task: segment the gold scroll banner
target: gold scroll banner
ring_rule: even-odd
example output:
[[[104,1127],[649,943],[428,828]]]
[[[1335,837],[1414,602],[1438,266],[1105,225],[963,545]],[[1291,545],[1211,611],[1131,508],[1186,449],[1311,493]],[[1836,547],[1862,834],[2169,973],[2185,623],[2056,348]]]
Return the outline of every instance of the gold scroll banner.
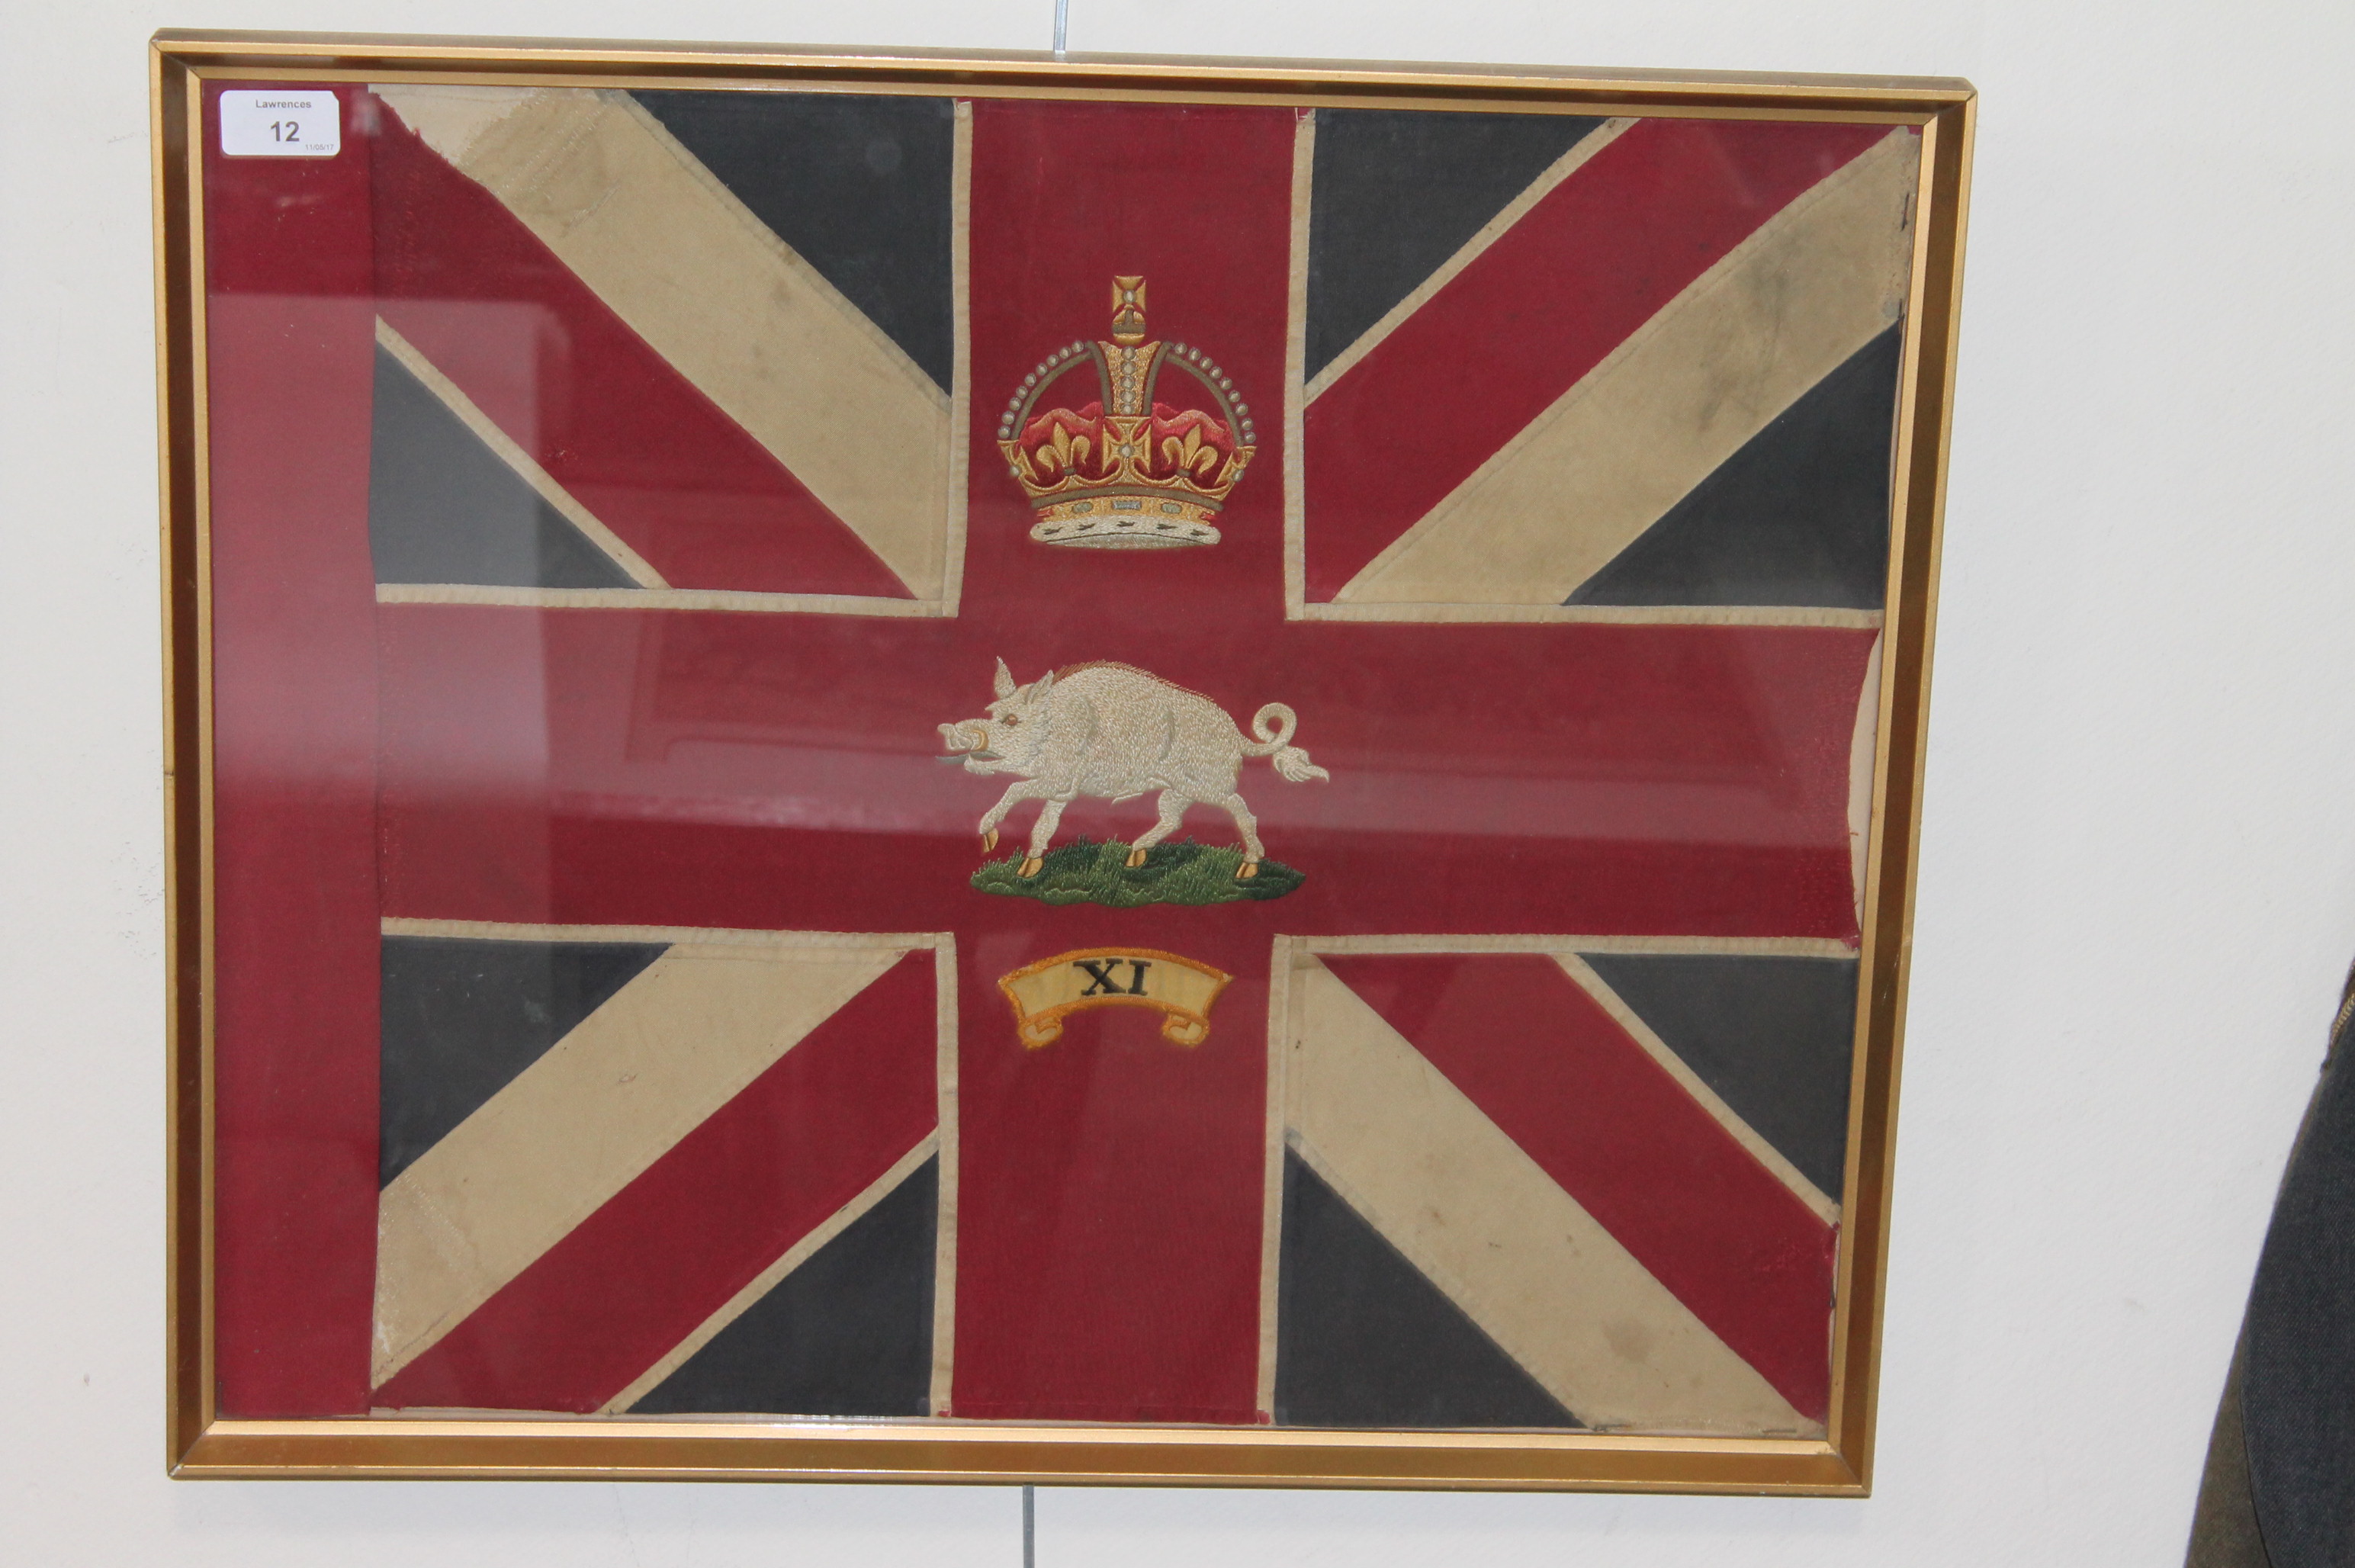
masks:
[[[1001,977],[998,984],[1014,1010],[1018,1034],[1026,1047],[1036,1049],[1052,1043],[1062,1032],[1062,1019],[1071,1013],[1102,1006],[1146,1007],[1166,1014],[1160,1029],[1165,1039],[1182,1047],[1198,1046],[1209,1033],[1209,1011],[1231,976],[1210,965],[1170,953],[1147,948],[1111,947],[1078,950],[1046,958]]]

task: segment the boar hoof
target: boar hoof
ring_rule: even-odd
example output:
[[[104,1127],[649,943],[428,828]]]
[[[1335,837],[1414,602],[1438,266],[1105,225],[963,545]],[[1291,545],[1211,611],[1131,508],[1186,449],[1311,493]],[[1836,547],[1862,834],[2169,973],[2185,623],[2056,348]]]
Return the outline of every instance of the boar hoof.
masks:
[[[1033,878],[1039,874],[1043,865],[1043,859],[1035,856],[1025,859],[1019,869],[1019,876],[1024,879]]]
[[[1254,860],[1246,860],[1240,866],[1235,873],[1237,880],[1250,880],[1256,877],[1258,869],[1258,862]]]
[[[1132,848],[1128,853],[1125,862],[1126,867],[1132,869],[1140,868],[1146,864],[1147,850],[1141,848]]]
[[[983,853],[993,852],[1000,839],[996,829],[993,828],[985,832],[982,837]]]

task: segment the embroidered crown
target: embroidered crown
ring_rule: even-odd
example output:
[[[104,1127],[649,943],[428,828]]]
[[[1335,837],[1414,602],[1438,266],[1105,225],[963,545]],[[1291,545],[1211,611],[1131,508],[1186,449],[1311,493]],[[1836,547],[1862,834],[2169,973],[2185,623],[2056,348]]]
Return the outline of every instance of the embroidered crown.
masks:
[[[1212,522],[1255,452],[1253,424],[1229,376],[1196,347],[1146,340],[1146,280],[1140,276],[1115,276],[1110,341],[1075,341],[1053,351],[1025,378],[999,422],[997,445],[1037,511],[1031,538],[1044,543],[1105,548],[1144,548],[1216,544],[1221,537]],[[1066,399],[1081,395],[1065,375],[1092,368],[1095,397],[1076,410],[1048,399],[1050,387],[1064,385]]]

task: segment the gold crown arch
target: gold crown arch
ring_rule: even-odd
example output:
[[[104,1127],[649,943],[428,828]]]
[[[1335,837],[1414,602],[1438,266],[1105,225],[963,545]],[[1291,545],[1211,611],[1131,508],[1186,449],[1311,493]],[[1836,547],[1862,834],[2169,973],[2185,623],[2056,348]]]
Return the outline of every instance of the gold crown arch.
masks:
[[[997,430],[998,445],[1011,473],[1037,510],[1030,538],[1042,543],[1102,548],[1167,548],[1216,544],[1221,537],[1213,521],[1255,452],[1255,427],[1230,377],[1196,346],[1146,340],[1146,281],[1141,275],[1114,278],[1110,340],[1074,340],[1039,362],[1012,397]],[[1206,389],[1219,414],[1185,410],[1155,432],[1155,395],[1162,376],[1173,370],[1190,376]],[[1050,388],[1083,366],[1093,366],[1103,412],[1095,420],[1059,405],[1037,411]]]

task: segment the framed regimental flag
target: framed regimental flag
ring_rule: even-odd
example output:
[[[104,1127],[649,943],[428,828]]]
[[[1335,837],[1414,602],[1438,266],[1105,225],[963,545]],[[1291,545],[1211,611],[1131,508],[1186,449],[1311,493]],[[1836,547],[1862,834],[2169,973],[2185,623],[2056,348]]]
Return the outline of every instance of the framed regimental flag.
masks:
[[[1974,94],[1966,84],[175,35],[154,46],[169,624],[174,1197],[170,1465],[181,1475],[725,1476],[1860,1491],[1868,1485],[1920,762]]]

